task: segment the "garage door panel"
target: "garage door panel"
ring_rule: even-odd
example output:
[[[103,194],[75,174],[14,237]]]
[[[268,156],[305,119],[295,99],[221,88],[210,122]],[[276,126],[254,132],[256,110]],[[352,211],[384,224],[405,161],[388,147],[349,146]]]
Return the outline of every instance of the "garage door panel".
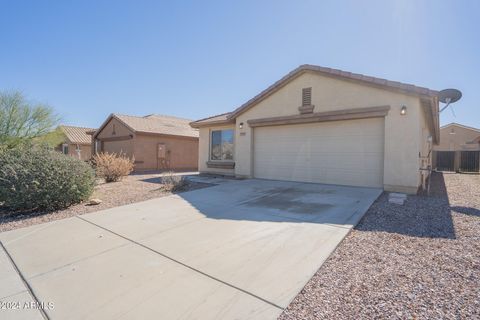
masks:
[[[286,167],[281,173],[275,176],[275,179],[279,180],[294,181],[299,181],[317,183],[333,184],[346,185],[361,186],[378,187],[382,182],[373,171],[366,175],[362,173],[352,172],[351,171],[334,168],[323,168],[317,169],[311,168],[311,170],[296,170],[288,171]],[[357,183],[362,180],[361,184]]]
[[[344,153],[340,154],[339,153],[328,155],[324,154],[320,156],[313,156],[309,159],[303,158],[294,158],[292,154],[282,154],[281,156],[273,158],[269,157],[266,157],[261,160],[256,161],[259,166],[270,166],[271,162],[275,162],[275,166],[271,169],[273,170],[277,167],[281,166],[294,168],[299,166],[303,166],[318,169],[326,167],[330,168],[341,167],[353,168],[357,166],[359,161],[364,162],[364,168],[374,171],[378,171],[377,168],[383,166],[383,160],[379,154],[365,154],[360,156],[354,153]]]
[[[314,154],[317,153],[334,152],[342,153],[355,152],[370,152],[383,153],[383,148],[379,151],[378,136],[360,137],[357,136],[350,139],[345,137],[325,138],[317,139],[310,137],[302,137],[288,138],[288,139],[277,137],[277,139],[282,141],[283,145],[288,145],[290,150],[284,150],[284,152],[296,153],[304,151],[308,151]],[[262,144],[263,148],[262,150],[258,150],[259,153],[267,155],[277,149],[278,145],[264,138],[260,138],[255,142]],[[318,150],[317,145],[322,145],[323,150]]]
[[[383,119],[368,119],[362,120],[343,121],[302,125],[292,125],[256,128],[254,132],[254,176],[258,178],[351,185],[377,187],[383,186],[383,174],[384,124]]]
[[[326,170],[325,183],[329,184],[350,185],[360,186],[375,187],[379,187],[383,185],[383,180],[379,178],[374,171],[362,173],[356,172],[346,171],[338,169]],[[310,182],[315,182],[314,180]]]
[[[266,167],[262,173],[262,174],[257,175],[257,177],[263,175],[272,175],[274,174],[279,176],[282,175],[288,177],[298,175],[304,172],[309,176],[317,174],[321,174],[325,171],[326,173],[333,172],[345,173],[350,175],[369,174],[377,175],[378,170],[376,166],[365,167],[360,173],[348,168],[342,167],[342,164],[328,164],[320,166],[321,165],[302,166],[301,168],[302,163],[297,163],[297,165],[285,164],[279,164],[274,166]]]

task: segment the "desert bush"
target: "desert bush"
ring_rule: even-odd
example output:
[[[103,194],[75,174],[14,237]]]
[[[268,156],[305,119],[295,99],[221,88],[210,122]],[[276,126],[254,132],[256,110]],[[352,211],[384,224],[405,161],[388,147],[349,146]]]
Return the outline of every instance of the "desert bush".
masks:
[[[162,177],[162,188],[164,191],[173,192],[180,191],[184,190],[187,186],[188,182],[184,177],[179,175],[175,175],[174,172],[166,172]]]
[[[18,147],[0,151],[0,202],[5,207],[13,211],[42,210],[50,211],[64,208],[87,199],[92,194],[95,183],[95,177],[93,169],[83,161],[48,149],[29,146],[31,147]]]
[[[128,175],[133,171],[134,165],[134,160],[129,158],[122,154],[118,155],[114,153],[99,153],[93,157],[93,163],[98,177],[104,178],[106,182],[115,182],[121,180],[121,178]]]

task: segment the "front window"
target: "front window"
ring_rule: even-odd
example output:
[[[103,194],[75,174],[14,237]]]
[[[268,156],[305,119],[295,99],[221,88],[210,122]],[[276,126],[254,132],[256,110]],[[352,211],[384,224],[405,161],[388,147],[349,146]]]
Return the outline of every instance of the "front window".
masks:
[[[210,148],[211,152],[211,160],[233,160],[234,146],[234,133],[233,129],[227,129],[225,130],[215,130],[211,132],[211,144]]]
[[[67,155],[69,152],[69,148],[67,144],[63,144],[62,149],[63,153]]]

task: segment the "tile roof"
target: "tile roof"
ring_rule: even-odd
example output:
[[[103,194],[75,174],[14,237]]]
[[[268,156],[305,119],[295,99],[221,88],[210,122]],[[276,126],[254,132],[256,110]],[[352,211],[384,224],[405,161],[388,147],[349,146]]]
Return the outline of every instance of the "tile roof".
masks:
[[[441,127],[440,128],[440,129],[444,129],[451,126],[455,126],[462,127],[462,128],[475,131],[480,132],[480,129],[473,127],[468,126],[461,124],[453,122],[448,124],[447,124]]]
[[[190,123],[191,126],[195,128],[195,127],[200,126],[203,124],[213,124],[217,123],[220,124],[224,123],[233,122],[233,120],[229,122],[229,115],[232,113],[230,112],[222,114],[221,114],[201,119]]]
[[[93,130],[93,131],[96,129],[80,127],[72,126],[61,125],[60,128],[70,142],[74,144],[91,144],[91,136],[86,133]]]
[[[151,133],[180,136],[193,137],[199,137],[198,130],[191,127],[189,124],[192,120],[172,116],[152,114],[143,117],[115,114],[111,115],[118,119],[135,132],[144,133]]]
[[[298,67],[245,103],[233,111],[222,115],[207,118],[192,122],[191,125],[195,127],[212,123],[217,123],[222,121],[220,117],[225,116],[224,122],[228,122],[228,120],[232,120],[241,113],[247,110],[263,99],[274,93],[280,88],[304,72],[316,72],[327,76],[334,77],[351,81],[356,81],[365,83],[365,84],[384,88],[388,90],[392,90],[414,95],[425,96],[430,98],[437,97],[438,91],[433,90],[426,88],[394,81],[344,71],[335,69],[312,65],[305,64]]]
[[[394,81],[368,76],[361,74],[353,73],[340,70],[313,65],[304,64],[295,69],[269,87],[239,107],[230,114],[228,118],[235,117],[244,111],[245,111],[283,86],[304,72],[316,72],[324,75],[352,81],[358,81],[370,85],[401,92],[408,94],[418,95],[431,97],[435,97],[438,95],[438,91],[433,90],[426,88]]]

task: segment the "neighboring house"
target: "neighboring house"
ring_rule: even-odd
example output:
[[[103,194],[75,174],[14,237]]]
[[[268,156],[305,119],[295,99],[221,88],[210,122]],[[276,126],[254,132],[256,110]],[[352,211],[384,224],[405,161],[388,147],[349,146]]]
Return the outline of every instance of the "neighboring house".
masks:
[[[433,147],[433,167],[439,170],[463,172],[479,172],[480,138],[480,129],[475,128],[455,123],[450,123],[440,128],[440,144]]]
[[[416,193],[428,175],[428,170],[421,170],[431,165],[431,146],[439,142],[438,92],[425,88],[312,65],[302,65],[232,112],[192,122],[191,126],[200,130],[199,160],[199,172],[232,175],[239,177],[309,182],[382,188],[389,191]]]
[[[135,159],[135,171],[148,170],[197,170],[198,160],[198,130],[189,127],[190,120],[164,115],[150,115],[142,117],[115,114],[111,114],[94,134],[92,139],[94,152],[104,152],[122,154]]]
[[[61,144],[56,147],[56,150],[63,152],[65,154],[78,158],[82,160],[89,160],[92,154],[91,151],[91,137],[88,132],[96,129],[62,125],[58,128],[63,132],[65,136],[65,140]]]

